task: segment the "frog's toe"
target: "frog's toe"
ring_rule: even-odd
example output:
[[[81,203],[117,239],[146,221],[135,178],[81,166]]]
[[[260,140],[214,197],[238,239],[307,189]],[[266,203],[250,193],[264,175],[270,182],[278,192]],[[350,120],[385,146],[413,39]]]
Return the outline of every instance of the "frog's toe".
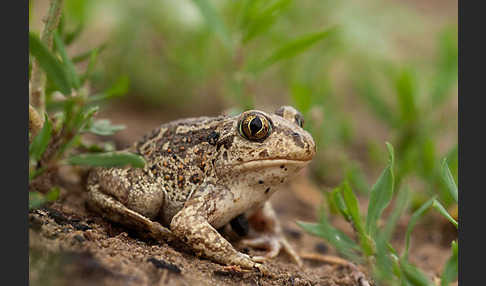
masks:
[[[279,238],[274,236],[261,236],[256,238],[246,239],[242,240],[242,244],[253,248],[264,249],[267,251],[264,256],[259,256],[253,257],[253,260],[256,261],[258,260],[263,261],[267,259],[276,257],[279,253],[282,247],[282,243],[281,243]]]
[[[253,248],[264,249],[267,251],[263,256],[255,256],[251,259],[256,262],[263,262],[269,259],[276,257],[280,252],[283,248],[291,257],[294,262],[300,267],[303,265],[302,261],[293,248],[288,242],[285,238],[274,235],[266,235],[258,237],[249,239],[245,239],[240,242],[245,245]]]

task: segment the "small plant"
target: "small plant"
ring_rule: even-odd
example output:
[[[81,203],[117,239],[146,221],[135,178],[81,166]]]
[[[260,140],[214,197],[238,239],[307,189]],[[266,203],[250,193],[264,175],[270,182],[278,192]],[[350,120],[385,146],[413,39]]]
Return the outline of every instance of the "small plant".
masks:
[[[402,188],[398,193],[392,210],[387,218],[383,218],[383,212],[388,206],[395,195],[394,154],[392,145],[387,143],[389,155],[389,162],[371,189],[368,208],[365,218],[360,211],[357,198],[346,181],[329,193],[328,200],[330,208],[335,209],[353,228],[356,238],[352,238],[331,225],[324,211],[321,212],[319,223],[297,222],[301,227],[308,232],[324,239],[336,248],[338,252],[354,262],[368,265],[376,280],[387,285],[434,285],[427,276],[408,260],[412,231],[417,223],[429,209],[434,208],[458,228],[458,223],[445,209],[435,196],[431,198],[416,210],[411,217],[405,235],[405,246],[401,254],[391,245],[390,241],[398,219],[406,210],[409,199],[409,188]],[[445,267],[441,279],[441,285],[447,285],[457,277],[457,242],[453,241],[452,246],[452,254]],[[442,173],[448,187],[447,191],[457,201],[457,188],[445,160],[442,164]],[[385,222],[381,227],[380,219]]]
[[[80,55],[72,57],[68,57],[65,46],[72,43],[82,31],[81,26],[70,32],[64,30],[62,1],[52,0],[45,21],[45,26],[40,38],[35,32],[29,32],[29,52],[30,56],[29,75],[29,208],[36,208],[47,202],[56,200],[59,194],[59,189],[52,179],[61,166],[68,165],[102,166],[106,167],[130,165],[134,167],[144,167],[144,161],[142,157],[128,152],[116,152],[111,145],[107,144],[100,146],[84,142],[81,134],[90,133],[104,136],[111,135],[125,127],[121,125],[113,125],[107,120],[97,120],[93,118],[98,110],[97,102],[125,94],[128,88],[128,79],[123,77],[110,88],[100,93],[91,94],[88,87],[91,74],[94,68],[101,47]],[[79,72],[75,64],[88,60],[88,64],[85,72]]]
[[[444,105],[454,94],[453,88],[457,85],[458,54],[457,37],[457,30],[446,28],[441,32],[438,42],[437,57],[431,64],[431,69],[420,69],[418,64],[404,65],[389,61],[380,62],[365,70],[358,70],[354,77],[355,86],[357,93],[368,106],[373,115],[393,132],[393,142],[397,149],[396,182],[398,188],[408,175],[418,176],[425,184],[425,189],[430,196],[438,189],[439,197],[445,206],[449,207],[454,204],[454,200],[445,189],[444,183],[441,179],[439,160],[440,156],[437,150],[437,139],[448,126],[447,121],[450,117],[442,115]],[[451,152],[449,159],[453,160],[457,156],[457,152]]]

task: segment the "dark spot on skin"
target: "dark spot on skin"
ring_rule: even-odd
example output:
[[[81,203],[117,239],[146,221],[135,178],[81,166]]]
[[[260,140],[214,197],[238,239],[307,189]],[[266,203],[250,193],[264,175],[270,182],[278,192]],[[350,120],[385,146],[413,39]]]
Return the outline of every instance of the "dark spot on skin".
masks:
[[[302,114],[299,113],[295,115],[295,120],[296,124],[300,126],[301,127],[303,127],[304,123],[304,116],[303,118]]]
[[[290,132],[287,134],[291,137],[295,144],[301,148],[304,148],[305,146],[303,141],[302,138],[299,133],[295,132]]]
[[[238,159],[237,157],[237,161],[241,162],[242,160],[243,162],[243,159],[239,157]]]
[[[223,159],[226,160],[228,159],[228,155],[226,151],[223,153]]]
[[[263,184],[265,182],[261,180],[258,181],[259,184]]]
[[[282,169],[286,166],[283,165],[281,165],[280,168]]]
[[[270,191],[270,187],[269,187],[265,190],[265,194],[266,194]]]
[[[230,149],[230,148],[232,145],[234,139],[234,135],[230,135],[223,138],[217,142],[217,150],[218,152],[222,145],[226,149]]]
[[[288,169],[286,168],[284,168],[284,171],[288,171]]]
[[[200,181],[199,176],[198,174],[194,174],[190,177],[190,181],[195,184],[199,183]]]
[[[207,142],[212,145],[216,145],[217,143],[218,138],[219,140],[220,134],[217,132],[213,131],[208,135],[207,140]]]
[[[173,154],[172,157],[175,161],[177,158],[175,154]]]
[[[274,112],[274,113],[279,116],[284,117],[284,107],[281,107]]]
[[[280,183],[283,183],[285,180],[286,179],[281,179]]]
[[[260,157],[265,158],[263,157],[268,157],[268,153],[266,149],[262,151],[259,153],[259,154]]]

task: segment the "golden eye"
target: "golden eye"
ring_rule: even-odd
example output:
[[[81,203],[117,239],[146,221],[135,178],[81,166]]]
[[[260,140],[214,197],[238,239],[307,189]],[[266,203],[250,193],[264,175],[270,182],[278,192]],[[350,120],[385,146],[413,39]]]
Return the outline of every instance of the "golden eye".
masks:
[[[270,135],[271,131],[271,123],[264,115],[256,113],[250,113],[245,115],[240,122],[239,127],[240,134],[245,138],[252,141],[262,142],[264,140]]]

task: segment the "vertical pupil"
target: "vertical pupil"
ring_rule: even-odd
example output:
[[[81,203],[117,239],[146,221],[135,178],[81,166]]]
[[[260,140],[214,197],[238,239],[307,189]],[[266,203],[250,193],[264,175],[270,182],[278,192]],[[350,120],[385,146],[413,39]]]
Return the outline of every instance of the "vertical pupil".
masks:
[[[252,134],[256,134],[262,127],[262,123],[260,119],[260,118],[257,117],[250,121],[250,123],[249,128]]]

